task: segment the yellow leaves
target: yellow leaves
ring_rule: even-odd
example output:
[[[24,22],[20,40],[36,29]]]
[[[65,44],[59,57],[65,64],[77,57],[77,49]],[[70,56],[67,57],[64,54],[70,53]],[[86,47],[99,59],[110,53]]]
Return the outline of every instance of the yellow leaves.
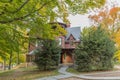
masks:
[[[118,32],[113,33],[114,40],[116,43],[116,47],[119,48],[120,46],[120,30],[116,31]]]
[[[0,62],[3,62],[3,60],[0,56]]]
[[[56,38],[56,37],[66,35],[67,31],[58,24],[56,24],[56,28],[52,30],[53,37]]]
[[[89,18],[95,22],[93,23],[101,24],[103,28],[104,28],[108,31],[110,32],[111,36],[112,39],[116,42],[116,46],[119,47],[120,47],[120,30],[118,31],[116,27],[119,27],[118,23],[119,24],[120,17],[119,12],[120,14],[120,7],[113,7],[110,9],[107,7],[103,8],[105,9],[101,9],[97,11],[99,12],[93,15],[90,15]]]
[[[28,35],[28,31],[26,30],[20,29],[20,27],[17,27],[17,31],[20,31],[18,32],[23,33],[21,34],[25,37],[30,37]]]
[[[65,35],[67,33],[65,29],[60,26],[59,27],[58,25],[57,30],[60,30],[57,32],[60,32],[60,35]]]
[[[26,54],[20,54],[20,60],[21,62],[25,62],[26,60]]]
[[[63,22],[68,23],[69,23],[69,20],[66,18],[69,16],[68,11],[68,9],[65,2],[61,0],[60,2],[59,0],[59,6],[58,11],[59,9],[58,13],[61,13],[59,15],[63,20]]]
[[[116,58],[119,62],[120,60],[120,50],[119,50],[115,53],[114,58]]]
[[[36,9],[39,9],[41,5],[39,4],[41,3],[37,3],[36,5]]]

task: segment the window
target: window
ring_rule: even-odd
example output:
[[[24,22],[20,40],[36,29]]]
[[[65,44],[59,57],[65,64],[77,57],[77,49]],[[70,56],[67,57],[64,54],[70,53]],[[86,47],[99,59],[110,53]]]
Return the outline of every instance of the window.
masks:
[[[59,45],[63,44],[62,43],[62,39],[60,37],[59,39]]]
[[[36,39],[36,47],[38,47],[38,41]]]
[[[42,41],[40,40],[36,40],[36,47],[40,46],[44,46],[42,44]]]

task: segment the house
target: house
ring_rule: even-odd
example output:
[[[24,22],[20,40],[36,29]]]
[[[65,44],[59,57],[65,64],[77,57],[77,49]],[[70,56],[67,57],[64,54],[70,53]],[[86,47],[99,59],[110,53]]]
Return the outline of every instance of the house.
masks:
[[[80,27],[70,27],[70,26],[63,23],[57,23],[60,25],[65,29],[66,29],[67,33],[65,36],[60,36],[56,39],[59,40],[59,44],[61,47],[62,51],[60,57],[60,63],[74,63],[74,51],[76,48],[77,44],[81,43],[80,42],[80,34],[81,30],[80,32]],[[27,55],[27,62],[31,62],[35,57],[33,53],[35,52],[35,47],[36,49],[38,44],[35,45],[35,43],[30,43],[29,48],[28,47],[29,51]],[[53,24],[55,23],[50,23]]]
[[[60,62],[61,60],[61,63],[73,63],[74,61],[74,51],[79,43],[80,43],[80,27],[70,27],[66,28],[67,32],[66,36],[59,37],[62,38],[61,43],[62,43],[61,46],[62,44],[61,48],[62,48],[61,58]]]

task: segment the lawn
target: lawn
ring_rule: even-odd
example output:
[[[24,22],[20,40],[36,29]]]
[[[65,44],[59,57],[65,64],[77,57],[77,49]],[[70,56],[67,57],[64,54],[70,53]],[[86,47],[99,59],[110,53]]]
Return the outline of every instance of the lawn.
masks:
[[[90,73],[103,72],[115,71],[119,71],[120,69],[120,63],[118,64],[119,63],[115,64],[113,69],[104,71],[97,71],[85,72],[80,72],[73,68],[68,68],[67,71],[68,72],[75,74],[84,74],[88,73],[86,74]]]
[[[42,77],[49,76],[57,75],[60,74],[56,71],[58,70],[48,71],[40,71],[35,67],[31,67],[27,68],[21,68],[13,70],[1,72],[0,75],[0,80],[31,80]]]

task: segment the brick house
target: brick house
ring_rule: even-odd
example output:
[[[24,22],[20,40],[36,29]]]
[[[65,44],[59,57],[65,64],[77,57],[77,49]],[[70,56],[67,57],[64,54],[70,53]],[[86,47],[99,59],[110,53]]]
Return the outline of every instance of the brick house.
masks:
[[[60,63],[74,63],[74,50],[75,50],[78,43],[80,43],[80,34],[81,30],[80,32],[80,27],[70,27],[70,26],[63,23],[57,23],[60,25],[67,31],[67,34],[65,36],[61,36],[57,38],[56,38],[59,42],[60,47],[61,45],[62,51],[60,57]],[[35,57],[33,53],[34,53],[35,49],[36,48],[38,44],[35,45],[35,43],[30,43],[28,50],[29,50],[29,51],[27,55],[27,62],[31,62]]]

